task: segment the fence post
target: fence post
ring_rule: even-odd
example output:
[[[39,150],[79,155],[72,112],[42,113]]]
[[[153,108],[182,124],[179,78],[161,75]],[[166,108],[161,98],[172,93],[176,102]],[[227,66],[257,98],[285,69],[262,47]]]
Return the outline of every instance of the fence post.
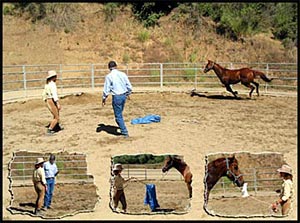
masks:
[[[130,173],[128,172],[130,172],[129,168],[129,164],[127,164],[127,171],[128,179],[130,177]]]
[[[145,169],[145,180],[147,180],[147,171],[145,167],[144,171]]]
[[[194,64],[195,78],[194,88],[196,89],[197,87],[197,71],[196,64]]]
[[[25,98],[27,98],[27,89],[26,76],[26,72],[25,65],[22,66],[23,74],[23,85],[25,93]]]
[[[269,70],[269,66],[267,62],[267,64],[266,67],[267,65],[266,70],[266,74],[268,78]],[[267,90],[268,84],[269,83],[265,82],[265,93],[267,93]]]
[[[164,64],[160,63],[160,86],[162,89],[163,85],[163,65]]]
[[[224,179],[222,176],[221,180],[222,178],[222,182],[223,194],[225,197],[226,192]]]
[[[62,74],[62,64],[59,65],[60,81],[62,83],[60,84],[61,94],[63,93],[63,87]]]
[[[257,194],[257,181],[256,172],[256,168],[253,168],[254,182],[254,183],[255,197]]]
[[[94,64],[91,64],[91,83],[92,91],[94,91]]]

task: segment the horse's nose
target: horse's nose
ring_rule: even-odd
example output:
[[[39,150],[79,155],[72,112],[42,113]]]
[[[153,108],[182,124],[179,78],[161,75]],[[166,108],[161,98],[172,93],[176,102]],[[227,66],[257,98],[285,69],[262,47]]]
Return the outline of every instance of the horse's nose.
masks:
[[[236,179],[235,182],[239,188],[240,187],[243,186],[244,182],[244,180],[242,180]]]

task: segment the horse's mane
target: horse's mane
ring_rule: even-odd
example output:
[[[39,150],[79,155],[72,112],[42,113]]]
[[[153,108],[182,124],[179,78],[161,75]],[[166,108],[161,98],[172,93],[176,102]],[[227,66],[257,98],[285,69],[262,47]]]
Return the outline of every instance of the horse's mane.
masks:
[[[222,164],[222,162],[227,158],[224,157],[220,157],[222,158],[218,158],[215,160],[211,161],[208,165],[218,166]],[[234,157],[226,157],[230,160],[230,159]],[[236,158],[233,159],[237,162]]]
[[[223,159],[227,159],[223,157],[220,158],[219,158],[210,162],[209,161],[209,165],[217,166],[221,165],[221,163],[225,160]]]
[[[178,156],[174,156],[173,159],[178,161],[183,164],[187,165],[183,159]]]

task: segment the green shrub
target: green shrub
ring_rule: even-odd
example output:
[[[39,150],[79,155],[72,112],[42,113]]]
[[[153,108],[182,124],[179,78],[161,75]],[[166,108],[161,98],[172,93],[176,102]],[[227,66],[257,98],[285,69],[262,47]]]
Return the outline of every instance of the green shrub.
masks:
[[[155,156],[151,154],[141,154],[137,155],[127,155],[117,156],[113,157],[113,163],[130,164],[154,164],[163,162],[164,158],[165,159],[164,155],[159,156]]]
[[[123,59],[123,63],[129,63],[130,61],[130,54],[129,56],[126,52],[123,56],[122,61]]]
[[[13,4],[5,3],[7,4],[3,4],[3,15],[14,15],[14,5]]]
[[[186,80],[194,80],[195,76],[195,69],[187,69],[184,71],[184,75],[183,79]]]
[[[150,34],[148,30],[143,30],[139,33],[138,34],[138,40],[142,42],[147,42],[145,41],[149,40],[150,36]]]
[[[105,21],[107,22],[111,22],[114,21],[115,16],[116,18],[117,13],[118,3],[105,3],[104,5],[103,12],[105,17]]]

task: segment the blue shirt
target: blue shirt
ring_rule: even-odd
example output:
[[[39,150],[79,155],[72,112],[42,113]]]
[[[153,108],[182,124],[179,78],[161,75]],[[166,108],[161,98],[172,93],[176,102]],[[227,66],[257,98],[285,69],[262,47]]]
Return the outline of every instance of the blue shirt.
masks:
[[[103,99],[105,99],[110,93],[113,95],[119,95],[127,93],[130,94],[132,90],[132,86],[129,80],[127,75],[123,72],[120,71],[116,69],[112,69],[110,73],[105,77],[105,80],[103,92]]]
[[[49,178],[55,177],[55,175],[58,171],[57,166],[55,163],[51,164],[48,160],[47,162],[45,162],[43,166],[44,166],[45,173],[45,177],[46,179]]]

